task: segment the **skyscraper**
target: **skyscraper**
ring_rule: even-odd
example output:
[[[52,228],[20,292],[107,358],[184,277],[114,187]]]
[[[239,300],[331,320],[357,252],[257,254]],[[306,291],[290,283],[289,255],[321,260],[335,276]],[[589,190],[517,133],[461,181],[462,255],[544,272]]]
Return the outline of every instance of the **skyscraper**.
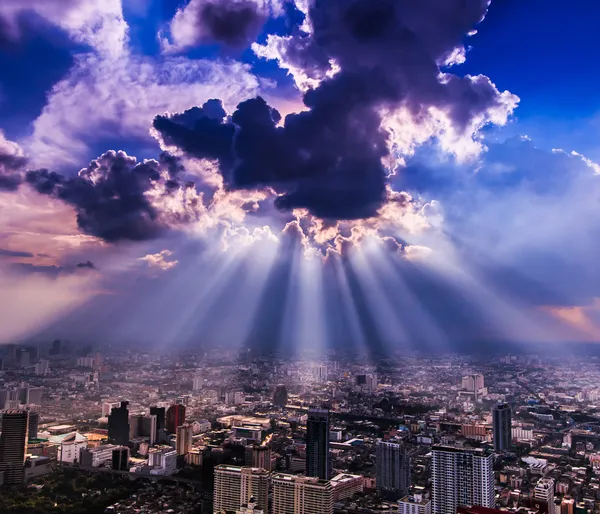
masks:
[[[493,412],[493,427],[494,449],[496,451],[503,451],[508,450],[511,446],[512,435],[511,418],[511,409],[509,405],[505,403],[503,403],[494,407]]]
[[[213,499],[214,505],[214,512],[229,511],[236,511],[243,505],[247,505],[253,499],[257,507],[266,511],[268,509],[269,473],[263,469],[233,466],[229,465],[219,465],[215,467],[215,486]]]
[[[125,446],[121,446],[113,449],[112,452],[112,469],[120,471],[129,471],[129,448]]]
[[[183,424],[185,420],[185,415],[186,409],[184,405],[178,404],[174,404],[169,407],[166,413],[166,431],[171,434],[175,434],[177,427]]]
[[[150,407],[150,415],[156,415],[156,430],[155,441],[159,442],[163,442],[165,438],[163,436],[165,432],[166,413],[164,407]]]
[[[28,439],[37,439],[38,434],[39,422],[40,417],[38,412],[30,411],[29,410],[28,433]]]
[[[493,463],[493,453],[482,449],[470,449],[456,448],[449,446],[433,446],[433,452],[432,472],[433,484],[432,491],[433,495],[432,514],[456,514],[457,506],[471,506],[473,505],[494,508],[495,502]]]
[[[178,456],[184,456],[189,453],[192,446],[192,424],[184,424],[177,427],[176,432],[176,450]]]
[[[108,439],[109,443],[125,446],[127,446],[129,442],[129,436],[130,430],[128,406],[129,402],[125,401],[121,401],[120,407],[113,407],[109,416],[108,417]]]
[[[278,385],[275,390],[273,400],[273,404],[280,407],[286,407],[288,400],[288,394],[287,389],[285,385]]]
[[[245,453],[245,462],[246,466],[264,469],[268,471],[272,471],[271,458],[271,451],[269,447],[256,444],[246,447]]]
[[[21,484],[24,480],[24,468],[27,450],[29,415],[27,411],[10,410],[2,413],[2,431],[0,435],[0,471],[4,471],[4,484]]]
[[[378,441],[376,447],[376,468],[377,472],[376,481],[377,489],[388,499],[396,500],[408,494],[410,483],[410,467],[409,458],[402,444],[391,442]]]
[[[311,409],[308,414],[306,440],[306,475],[312,477],[317,477],[324,480],[328,480],[330,475],[329,444],[329,411],[322,409]]]

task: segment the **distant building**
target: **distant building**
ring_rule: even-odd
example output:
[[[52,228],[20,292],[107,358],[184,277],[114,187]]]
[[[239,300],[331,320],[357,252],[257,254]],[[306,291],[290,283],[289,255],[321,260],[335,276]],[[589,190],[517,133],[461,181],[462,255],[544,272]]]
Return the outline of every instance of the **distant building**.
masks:
[[[38,412],[32,411],[30,409],[29,414],[28,437],[28,439],[37,439],[38,435],[39,426],[39,422],[40,416]]]
[[[183,425],[185,421],[186,407],[181,404],[174,404],[169,407],[166,413],[166,431],[171,434],[175,434],[177,427]]]
[[[323,480],[328,480],[330,475],[329,436],[329,411],[321,409],[311,409],[308,414],[306,438],[306,474],[310,477],[317,477]]]
[[[256,445],[251,445],[246,448],[245,453],[245,463],[247,467],[260,468],[264,469],[268,471],[272,471],[271,454],[270,448],[266,446]]]
[[[0,434],[0,472],[4,472],[4,483],[9,485],[20,484],[24,483],[24,468],[27,451],[29,412],[16,410],[11,410],[2,412],[2,431]]]
[[[193,383],[192,385],[193,391],[198,391],[202,389],[203,385],[203,378],[201,377],[194,377],[193,379]]]
[[[328,379],[328,367],[325,365],[318,365],[320,366],[316,366],[313,370],[315,380],[319,381],[320,382],[326,382]]]
[[[130,452],[128,447],[121,446],[112,449],[112,463],[111,467],[113,470],[124,471],[129,471],[129,456]]]
[[[333,486],[330,481],[317,478],[292,475],[280,473],[271,474],[272,488],[272,514],[332,514],[334,502],[333,495]]]
[[[410,485],[410,467],[409,458],[402,444],[391,442],[378,441],[376,447],[377,490],[387,498],[396,500],[407,495]]]
[[[554,509],[554,504],[555,496],[554,498],[555,483],[553,479],[549,478],[541,478],[534,487],[532,498],[533,507],[538,509],[541,512],[551,513],[551,510]]]
[[[166,440],[166,409],[163,407],[150,407],[150,415],[156,415],[156,428],[155,441],[161,443]]]
[[[287,389],[285,385],[278,385],[275,390],[273,398],[273,404],[280,407],[286,407],[288,400],[288,394]]]
[[[458,506],[478,506],[495,508],[494,474],[493,469],[493,453],[482,449],[465,449],[448,446],[434,446],[432,450],[432,473],[433,485],[432,514],[455,514]]]
[[[109,443],[125,446],[128,446],[129,440],[130,428],[128,406],[129,402],[124,401],[121,402],[119,407],[113,407],[109,416],[108,417],[108,439]]]
[[[494,407],[493,412],[493,431],[494,451],[505,451],[510,449],[512,441],[511,410],[510,405],[503,403]]]
[[[169,446],[163,446],[156,448],[149,449],[148,460],[148,465],[152,468],[150,472],[151,474],[168,476],[173,474],[177,468],[177,455],[176,450]]]
[[[398,503],[398,514],[431,514],[432,510],[431,500],[422,494],[413,494],[415,495],[403,497]]]
[[[178,456],[185,456],[190,450],[192,446],[192,425],[187,423],[180,426],[176,428],[176,451]]]
[[[256,507],[265,511],[268,509],[269,473],[264,469],[224,465],[220,465],[215,468],[215,484],[213,500],[213,508],[214,512],[226,511],[237,511],[243,505],[247,505],[250,503],[255,503]]]
[[[88,438],[77,432],[73,432],[71,433],[50,437],[50,442],[58,445],[57,461],[63,463],[79,463],[80,461],[81,450],[88,448]]]
[[[342,474],[338,474],[330,480],[331,484],[333,487],[333,497],[334,503],[351,497],[358,493],[363,493],[364,477],[360,475]]]
[[[117,448],[117,445],[107,444],[108,445],[103,445],[93,448],[86,448],[81,450],[80,455],[80,462],[82,467],[94,468],[104,466],[112,467],[112,455],[113,449]]]

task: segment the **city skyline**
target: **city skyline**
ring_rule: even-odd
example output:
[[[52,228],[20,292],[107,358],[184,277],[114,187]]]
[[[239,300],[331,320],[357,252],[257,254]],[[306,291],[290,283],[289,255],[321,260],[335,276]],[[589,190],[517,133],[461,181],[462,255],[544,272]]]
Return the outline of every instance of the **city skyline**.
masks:
[[[174,347],[223,347],[266,353],[325,355],[341,348],[375,359],[395,351],[453,352],[468,346],[494,349],[499,345],[563,345],[600,342],[600,277],[597,264],[600,155],[596,134],[600,100],[592,86],[599,72],[585,60],[600,51],[593,22],[600,10],[563,1],[431,0],[416,3],[386,0],[190,0],[183,2],[124,0],[7,0],[0,5],[0,313],[0,345],[61,340],[94,344],[137,345],[164,351]],[[560,44],[554,34],[566,30]]]

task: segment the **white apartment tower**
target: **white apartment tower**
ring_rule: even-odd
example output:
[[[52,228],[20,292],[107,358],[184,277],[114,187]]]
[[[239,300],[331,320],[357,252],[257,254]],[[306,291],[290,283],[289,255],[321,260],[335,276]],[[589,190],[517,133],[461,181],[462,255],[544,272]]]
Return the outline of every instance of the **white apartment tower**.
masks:
[[[236,512],[244,505],[248,505],[253,501],[256,508],[266,511],[268,509],[269,473],[263,469],[226,465],[220,465],[215,467],[215,484],[213,506],[213,512],[230,511]]]
[[[554,495],[555,483],[553,479],[549,478],[541,478],[536,485],[533,492],[533,498],[534,506],[538,507],[544,507],[547,512],[554,507]]]
[[[466,449],[447,446],[434,446],[432,451],[433,457],[432,467],[433,487],[432,514],[456,514],[457,506],[481,506],[491,508],[495,507],[494,475],[493,470],[493,453],[483,449]]]
[[[333,514],[333,487],[330,481],[322,480],[316,477],[310,477],[298,476],[280,473],[271,474],[273,490],[273,501],[271,514]]]

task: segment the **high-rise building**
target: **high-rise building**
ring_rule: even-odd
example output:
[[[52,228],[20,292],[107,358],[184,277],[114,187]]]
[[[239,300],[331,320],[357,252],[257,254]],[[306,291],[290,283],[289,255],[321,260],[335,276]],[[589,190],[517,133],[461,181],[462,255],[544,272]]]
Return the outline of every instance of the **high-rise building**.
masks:
[[[236,511],[242,506],[254,502],[259,509],[268,510],[269,473],[265,470],[257,468],[242,467],[227,465],[219,465],[215,467],[215,484],[213,500],[213,508],[214,512],[228,511]]]
[[[389,499],[396,500],[407,495],[410,487],[410,467],[409,458],[402,444],[391,442],[378,441],[376,447],[376,485],[378,490],[384,496]]]
[[[511,409],[509,405],[505,403],[503,403],[494,407],[493,412],[493,431],[494,451],[505,451],[510,449],[512,440],[511,413]]]
[[[186,409],[184,405],[180,404],[174,404],[169,407],[166,413],[166,431],[171,434],[175,434],[177,427],[182,425],[185,421],[185,415]]]
[[[273,400],[273,404],[280,407],[286,407],[288,400],[288,394],[287,389],[285,385],[278,385],[274,392]]]
[[[2,412],[2,431],[0,435],[0,472],[4,472],[4,484],[21,484],[24,480],[24,469],[27,450],[29,415],[28,411],[11,410]]]
[[[198,391],[202,390],[204,380],[201,376],[197,376],[193,378],[193,381],[192,385],[193,391]]]
[[[474,374],[468,375],[462,377],[461,385],[461,389],[472,395],[475,400],[487,394],[487,390],[484,383],[484,376],[481,374]]]
[[[449,446],[434,446],[432,452],[433,456],[432,467],[433,489],[432,514],[456,514],[457,506],[478,506],[494,508],[495,502],[493,463],[493,453],[483,449],[470,449],[456,448]]]
[[[125,401],[122,401],[119,407],[113,407],[109,416],[108,417],[108,439],[109,443],[115,444],[123,446],[128,446],[129,440],[130,428],[128,406],[129,402]]]
[[[112,469],[120,471],[129,471],[129,448],[125,446],[121,446],[113,449],[112,452]]]
[[[316,381],[322,382],[326,382],[328,379],[328,367],[325,365],[318,365],[320,366],[316,366],[313,370],[314,377]]]
[[[328,480],[330,475],[329,440],[329,411],[322,409],[311,409],[308,414],[306,438],[306,474],[310,477],[317,477],[323,480]]]
[[[184,456],[189,453],[192,446],[192,425],[188,423],[179,426],[176,430],[176,450],[178,456]]]
[[[39,421],[40,417],[39,412],[29,411],[28,434],[28,439],[37,439],[38,435]]]
[[[261,468],[272,472],[271,455],[271,451],[269,447],[256,444],[246,447],[245,453],[245,463],[247,467]]]
[[[275,473],[271,475],[273,497],[271,514],[332,514],[334,502],[333,497],[333,487],[330,481],[317,478],[292,475],[280,473]]]
[[[150,407],[150,415],[156,415],[156,430],[155,441],[162,442],[166,439],[165,434],[166,413],[164,407]]]
[[[552,513],[552,509],[554,509],[554,499],[555,483],[553,479],[549,478],[541,478],[537,483],[533,491],[533,497],[532,499],[533,507],[538,509],[541,512]]]

